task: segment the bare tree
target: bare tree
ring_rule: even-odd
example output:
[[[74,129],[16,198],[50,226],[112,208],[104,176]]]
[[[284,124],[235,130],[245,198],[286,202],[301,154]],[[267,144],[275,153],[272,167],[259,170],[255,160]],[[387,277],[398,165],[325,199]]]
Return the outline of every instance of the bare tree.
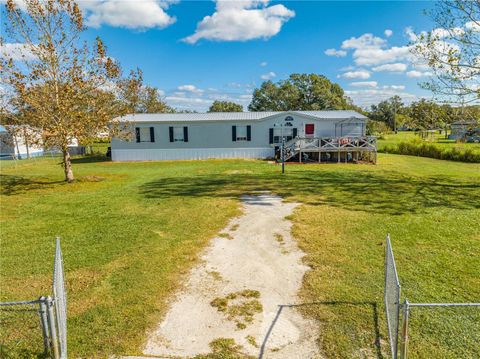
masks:
[[[480,98],[480,0],[445,0],[437,2],[434,9],[428,12],[436,25],[435,29],[427,33],[419,34],[412,51],[433,71],[434,75],[431,80],[422,84],[424,88],[432,91],[438,99],[446,102],[466,104],[479,102]]]
[[[107,93],[114,86],[120,75],[119,65],[111,58],[107,56],[106,49],[99,37],[91,48],[79,38],[85,29],[81,10],[74,0],[24,0],[20,9],[14,0],[8,0],[6,4],[7,21],[5,25],[5,30],[9,40],[21,44],[23,48],[23,61],[17,61],[8,56],[0,59],[1,76],[9,87],[9,91],[34,113],[34,117],[28,115],[26,125],[43,130],[43,140],[45,145],[58,147],[63,155],[63,164],[66,181],[71,182],[74,178],[68,146],[74,139],[80,143],[85,139],[91,138],[94,133],[110,128],[114,132],[121,132],[120,125],[110,123],[114,116],[121,114]],[[3,45],[6,39],[0,39]]]

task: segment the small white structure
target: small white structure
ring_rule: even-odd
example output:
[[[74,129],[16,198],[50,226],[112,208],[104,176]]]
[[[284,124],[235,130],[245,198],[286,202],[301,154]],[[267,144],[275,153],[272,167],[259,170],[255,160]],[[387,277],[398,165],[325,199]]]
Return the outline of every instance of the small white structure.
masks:
[[[0,159],[23,159],[31,157],[35,157],[43,155],[44,151],[43,146],[31,142],[39,142],[35,140],[40,136],[39,132],[32,129],[26,126],[0,126]]]
[[[219,158],[273,158],[284,136],[287,141],[297,138],[332,138],[365,136],[367,117],[353,111],[289,111],[287,112],[244,112],[169,114],[142,114],[128,115],[119,119],[129,124],[135,132],[134,140],[129,141],[113,138],[111,143],[112,161],[177,160]],[[289,122],[289,126],[280,126],[280,124]]]

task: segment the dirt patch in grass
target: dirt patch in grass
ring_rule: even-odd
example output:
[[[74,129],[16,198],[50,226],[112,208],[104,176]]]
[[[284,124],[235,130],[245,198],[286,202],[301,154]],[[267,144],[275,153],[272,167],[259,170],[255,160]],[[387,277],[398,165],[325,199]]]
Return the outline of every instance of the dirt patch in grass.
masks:
[[[318,335],[316,322],[303,318],[295,306],[303,277],[309,268],[302,263],[303,252],[299,250],[290,233],[291,223],[284,218],[292,213],[297,203],[284,203],[280,197],[267,194],[243,196],[243,215],[232,220],[221,233],[229,233],[232,240],[225,241],[223,235],[217,235],[201,257],[202,261],[191,272],[183,290],[172,303],[164,319],[150,335],[143,354],[159,356],[210,358],[246,358],[250,356],[274,358],[320,358],[316,342]],[[234,232],[227,230],[234,225],[238,226]],[[281,237],[282,244],[277,243]]]

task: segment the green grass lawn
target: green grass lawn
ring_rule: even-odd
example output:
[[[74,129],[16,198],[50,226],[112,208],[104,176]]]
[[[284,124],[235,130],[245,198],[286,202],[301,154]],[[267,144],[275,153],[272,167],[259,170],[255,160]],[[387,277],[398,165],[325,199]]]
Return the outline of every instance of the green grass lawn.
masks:
[[[384,237],[388,231],[391,235],[404,295],[411,301],[458,302],[480,300],[480,165],[405,156],[380,154],[378,165],[325,164],[321,165],[288,165],[284,176],[280,175],[278,166],[262,161],[220,160],[180,162],[111,163],[98,158],[75,159],[74,170],[78,180],[73,185],[62,182],[62,170],[58,159],[36,159],[17,162],[1,162],[1,300],[32,299],[50,291],[55,235],[62,237],[69,303],[69,348],[71,357],[106,357],[112,354],[139,354],[148,330],[152,329],[165,312],[169,300],[197,259],[198,252],[239,212],[239,195],[257,190],[270,190],[290,200],[304,203],[292,215],[294,236],[307,254],[305,261],[313,268],[305,277],[300,297],[301,309],[307,315],[318,320],[321,327],[319,345],[327,358],[387,358],[388,350],[383,302],[383,273]],[[480,311],[463,313],[462,320],[451,320],[451,316],[416,310],[412,314],[410,358],[472,358],[480,356]]]
[[[446,139],[444,133],[441,134],[435,133],[433,138],[429,137],[425,141],[430,143],[434,143],[435,145],[441,148],[446,149],[454,147],[460,150],[465,149],[470,149],[477,153],[480,153],[480,143],[459,143],[454,140]],[[397,145],[402,142],[408,142],[416,140],[421,139],[420,135],[412,131],[400,131],[396,134],[389,134],[382,136],[382,138],[378,140],[378,148],[380,151],[384,149],[388,146],[392,146]]]

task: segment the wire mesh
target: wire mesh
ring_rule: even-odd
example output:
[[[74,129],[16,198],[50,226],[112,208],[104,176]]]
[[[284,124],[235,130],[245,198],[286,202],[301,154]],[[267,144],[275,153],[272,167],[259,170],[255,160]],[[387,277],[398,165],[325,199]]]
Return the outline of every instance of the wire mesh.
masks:
[[[458,358],[467,359],[480,358],[480,306],[450,307],[441,307],[437,306],[433,307],[425,306],[420,307],[410,306],[409,313],[408,335],[409,339],[408,350],[408,358],[443,358],[448,359]]]
[[[20,302],[13,304],[6,305],[3,302],[0,306],[0,358],[41,358],[45,357],[45,350],[41,319],[39,311],[39,301],[32,301],[30,302]]]
[[[56,248],[54,264],[53,292],[54,308],[55,310],[56,324],[58,332],[58,337],[60,354],[60,358],[67,358],[67,314],[66,310],[67,302],[67,298],[64,283],[64,277],[63,258],[60,245],[60,240],[57,236],[56,243]]]
[[[389,236],[387,236],[386,244],[385,265],[385,283],[384,298],[387,322],[391,354],[393,359],[397,358],[398,337],[400,306],[400,290],[401,290],[395,263],[393,252]]]

